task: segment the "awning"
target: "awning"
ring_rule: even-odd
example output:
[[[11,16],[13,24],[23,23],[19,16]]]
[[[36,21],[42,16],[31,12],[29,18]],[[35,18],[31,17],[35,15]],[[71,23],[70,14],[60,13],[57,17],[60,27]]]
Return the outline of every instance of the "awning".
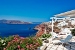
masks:
[[[75,10],[70,10],[72,11],[69,11],[62,13],[54,15],[56,17],[63,17],[61,16],[68,17],[75,17]]]

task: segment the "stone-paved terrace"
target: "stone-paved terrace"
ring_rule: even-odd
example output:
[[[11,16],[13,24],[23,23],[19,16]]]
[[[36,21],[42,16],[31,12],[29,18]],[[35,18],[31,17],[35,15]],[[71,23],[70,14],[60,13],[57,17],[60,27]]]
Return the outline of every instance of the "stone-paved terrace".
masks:
[[[66,45],[65,47],[61,45],[57,45],[49,44],[47,48],[44,50],[75,50],[75,37],[74,35],[70,41],[72,43],[70,45]]]

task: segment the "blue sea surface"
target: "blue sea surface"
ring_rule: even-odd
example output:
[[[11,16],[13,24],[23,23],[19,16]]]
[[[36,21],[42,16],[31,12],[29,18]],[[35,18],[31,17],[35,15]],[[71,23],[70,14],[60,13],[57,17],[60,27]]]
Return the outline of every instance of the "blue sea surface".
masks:
[[[33,28],[39,24],[0,24],[0,37],[6,37],[14,35],[18,35],[22,37],[28,37],[36,34],[37,30],[33,30],[35,29]]]

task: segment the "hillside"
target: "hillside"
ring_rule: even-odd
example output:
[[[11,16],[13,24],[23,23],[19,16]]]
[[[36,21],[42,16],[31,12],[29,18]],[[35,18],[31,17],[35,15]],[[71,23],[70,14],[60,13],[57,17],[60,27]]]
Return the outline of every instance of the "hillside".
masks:
[[[30,22],[26,22],[17,20],[7,20],[3,19],[5,20],[0,20],[0,23],[7,24],[32,24]]]

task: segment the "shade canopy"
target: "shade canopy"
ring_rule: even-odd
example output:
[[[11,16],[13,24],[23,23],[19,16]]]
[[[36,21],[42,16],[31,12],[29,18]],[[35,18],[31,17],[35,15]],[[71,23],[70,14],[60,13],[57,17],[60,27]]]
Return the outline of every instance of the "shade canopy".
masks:
[[[75,17],[75,10],[70,10],[72,11],[69,11],[62,13],[54,15],[56,17]]]

